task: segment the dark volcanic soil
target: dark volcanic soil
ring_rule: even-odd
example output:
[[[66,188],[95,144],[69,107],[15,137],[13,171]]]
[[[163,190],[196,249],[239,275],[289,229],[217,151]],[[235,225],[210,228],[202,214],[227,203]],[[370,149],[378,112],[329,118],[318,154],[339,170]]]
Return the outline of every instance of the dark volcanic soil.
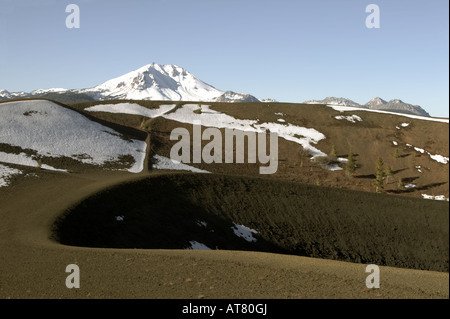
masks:
[[[168,249],[181,249],[189,246],[189,241],[194,240],[214,249],[265,251],[354,262],[436,271],[448,271],[449,231],[448,203],[328,188],[260,178],[250,178],[209,174],[177,174],[149,178],[136,182],[123,184],[95,195],[70,210],[58,223],[57,234],[63,244],[96,247]],[[233,223],[242,224],[258,231],[256,242],[249,242],[236,236],[232,229]],[[199,225],[199,221],[206,222],[206,226]]]

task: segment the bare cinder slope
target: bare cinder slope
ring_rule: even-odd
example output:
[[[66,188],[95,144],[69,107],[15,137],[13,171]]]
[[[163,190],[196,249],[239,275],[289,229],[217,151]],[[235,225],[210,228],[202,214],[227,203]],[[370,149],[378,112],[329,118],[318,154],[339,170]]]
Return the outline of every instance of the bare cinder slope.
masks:
[[[434,271],[448,271],[448,253],[449,247],[448,232],[448,203],[441,202],[328,188],[270,179],[220,175],[186,173],[167,176],[156,176],[135,182],[129,182],[96,194],[66,212],[55,224],[55,235],[62,244],[92,247],[166,249],[180,249],[199,246],[204,249],[262,251],[379,265]]]
[[[381,267],[381,289],[367,289],[365,282],[367,276],[366,265],[294,256],[252,252],[173,250],[109,249],[64,246],[50,239],[52,223],[66,208],[99,191],[130,179],[130,173],[116,172],[74,175],[63,175],[59,173],[41,172],[39,178],[17,182],[14,188],[0,188],[0,202],[1,208],[0,247],[3,259],[0,263],[0,298],[208,298],[302,298],[449,298],[448,273],[422,271],[385,267]],[[68,264],[77,264],[80,269],[80,289],[68,289],[65,284],[68,274],[65,270]]]
[[[97,169],[71,174],[38,170],[34,168],[11,165],[24,173],[9,180],[9,187],[0,187],[0,250],[2,254],[0,265],[0,298],[448,298],[448,273],[381,267],[381,289],[367,289],[365,283],[366,276],[365,265],[293,256],[252,252],[110,249],[65,246],[51,239],[53,223],[64,211],[101,191],[123,183],[158,174],[155,170],[138,175],[125,172]],[[349,146],[353,148],[359,165],[353,178],[349,179],[339,171],[330,171],[310,161],[311,154],[305,154],[298,144],[280,139],[280,164],[278,173],[267,177],[314,183],[318,181],[324,185],[374,191],[370,185],[376,156],[380,154],[386,158],[394,149],[391,138],[399,143],[401,154],[392,165],[396,176],[413,177],[417,185],[412,192],[405,189],[399,191],[400,195],[421,197],[421,190],[433,191],[437,195],[448,191],[448,165],[435,161],[428,153],[417,151],[414,147],[426,150],[429,154],[448,156],[448,124],[424,122],[404,117],[364,112],[348,114],[359,116],[362,120],[354,123],[334,116],[347,115],[326,107],[279,104],[270,104],[262,108],[249,103],[245,105],[213,104],[210,109],[221,111],[238,119],[258,119],[261,123],[274,122],[281,118],[287,123],[319,131],[327,137],[314,145],[322,152],[327,153],[332,144],[336,146],[338,156],[344,157],[347,151],[340,151]],[[135,128],[143,127],[152,133],[151,145],[158,154],[168,155],[171,144],[168,137],[174,127],[193,128],[190,124],[160,117],[150,120],[144,116],[115,114],[97,112],[92,114],[102,120]],[[220,174],[257,175],[259,164],[211,164],[194,165]],[[68,289],[65,285],[67,264],[79,264],[82,279],[80,289]],[[428,174],[420,175],[416,164],[421,164]],[[150,108],[158,108],[159,104],[138,102]],[[399,190],[389,183],[387,189],[394,193]],[[89,105],[81,104],[73,107],[83,109]],[[409,122],[407,126],[400,125]]]

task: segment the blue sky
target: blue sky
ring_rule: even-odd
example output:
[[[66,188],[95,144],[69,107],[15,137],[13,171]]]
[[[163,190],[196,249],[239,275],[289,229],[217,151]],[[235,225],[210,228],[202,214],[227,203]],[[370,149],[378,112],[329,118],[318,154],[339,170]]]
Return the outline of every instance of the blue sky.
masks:
[[[300,102],[311,99],[321,99],[329,96],[346,97],[363,104],[377,96],[387,100],[398,98],[408,103],[421,105],[433,116],[449,116],[449,2],[445,0],[368,0],[318,0],[314,1],[282,0],[157,0],[153,1],[51,0],[30,1],[20,0],[0,0],[0,89],[11,91],[29,91],[40,88],[84,88],[94,86],[150,63],[177,64],[218,89],[252,94],[259,98],[271,98],[285,102]],[[80,29],[66,29],[66,6],[73,3],[80,7]],[[380,28],[366,28],[366,6],[373,3],[380,7]]]

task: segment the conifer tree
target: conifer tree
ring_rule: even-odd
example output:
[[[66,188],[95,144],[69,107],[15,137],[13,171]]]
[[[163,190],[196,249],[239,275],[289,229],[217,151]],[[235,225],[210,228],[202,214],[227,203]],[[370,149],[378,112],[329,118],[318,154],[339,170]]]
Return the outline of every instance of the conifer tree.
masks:
[[[345,172],[346,170],[347,175],[351,176],[355,170],[356,166],[355,161],[352,150],[350,150],[348,156],[348,160],[347,162]]]
[[[337,158],[335,145],[332,145],[331,149],[330,156],[332,159],[336,159]]]
[[[397,185],[399,189],[403,189],[404,187],[404,183],[402,178],[399,178],[397,184]]]
[[[389,180],[389,178],[393,177],[394,174],[390,166],[391,165],[388,165],[385,171],[386,183],[387,184]]]
[[[385,192],[384,191],[384,182],[385,176],[384,167],[384,163],[381,157],[378,157],[376,167],[375,180],[372,185],[376,188],[376,192],[379,193]]]
[[[393,158],[398,158],[399,156],[399,149],[397,148],[395,148],[393,156],[395,157]]]

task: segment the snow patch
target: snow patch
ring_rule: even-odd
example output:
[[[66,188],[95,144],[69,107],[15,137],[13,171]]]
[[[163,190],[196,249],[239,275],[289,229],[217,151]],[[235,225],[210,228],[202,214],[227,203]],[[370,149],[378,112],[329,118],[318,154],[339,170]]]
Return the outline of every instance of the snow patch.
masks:
[[[337,164],[331,164],[325,167],[325,168],[330,171],[335,171],[342,170],[344,169]]]
[[[421,194],[424,199],[440,200],[443,201],[449,201],[449,198],[448,198],[443,195],[439,195],[435,196],[433,195]]]
[[[449,160],[449,157],[446,157],[438,154],[434,154],[434,155],[427,151],[421,148],[412,146],[411,144],[406,144],[406,146],[411,147],[413,147],[415,151],[419,152],[423,154],[425,153],[429,155],[431,159],[443,164],[448,164]]]
[[[356,123],[356,121],[362,122],[360,121],[362,121],[361,117],[357,116],[358,115],[344,116],[341,115],[333,117],[338,120],[342,120],[344,119],[350,122],[355,123]]]
[[[5,187],[9,185],[9,181],[11,177],[15,175],[22,174],[22,171],[0,164],[0,187]]]
[[[210,250],[212,249],[203,244],[196,241],[189,241],[190,247],[189,247],[185,249],[202,250]]]
[[[155,109],[149,109],[140,105],[136,103],[120,103],[116,104],[103,104],[95,105],[91,107],[85,109],[85,111],[92,112],[98,112],[119,113],[126,114],[139,115],[147,117],[152,118],[160,116],[176,107],[176,104],[159,105],[159,107]]]
[[[0,161],[2,162],[19,165],[34,167],[38,168],[38,162],[30,157],[26,154],[22,152],[23,153],[17,154],[13,154],[2,152],[0,152]],[[46,164],[42,164],[40,168],[42,169],[61,172],[68,173],[68,171],[64,169],[58,169]]]
[[[156,169],[167,170],[180,170],[191,171],[197,173],[211,173],[208,171],[199,169],[185,164],[171,159],[163,156],[157,155],[154,155],[154,159],[156,159],[157,163],[153,164],[152,168]]]
[[[449,161],[449,157],[445,157],[441,155],[432,155],[429,153],[428,153],[430,157],[431,158],[436,161],[443,164],[447,164]]]
[[[233,223],[234,225],[232,228],[233,232],[234,230],[235,235],[244,239],[249,242],[255,242],[258,240],[252,236],[254,235],[252,234],[256,234],[259,232],[255,231],[257,230],[251,229],[243,225],[238,225],[240,224]]]
[[[203,227],[207,227],[207,223],[205,221],[197,220],[196,223],[198,226]]]
[[[445,119],[435,118],[410,114],[393,112],[387,111],[362,108],[348,106],[344,106],[334,105],[328,104],[327,106],[332,108],[337,111],[341,112],[352,112],[359,111],[372,112],[385,114],[396,115],[404,117],[416,119],[429,121],[433,121],[445,123],[449,124],[449,119]],[[400,129],[398,126],[395,128]]]

